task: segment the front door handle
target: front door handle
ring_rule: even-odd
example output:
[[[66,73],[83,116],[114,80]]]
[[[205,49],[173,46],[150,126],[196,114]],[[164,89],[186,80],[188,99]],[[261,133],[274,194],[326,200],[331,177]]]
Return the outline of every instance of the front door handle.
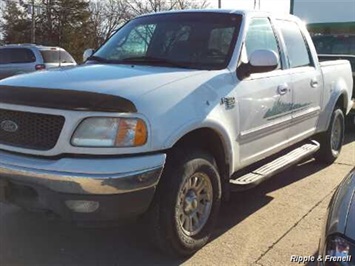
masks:
[[[281,95],[283,95],[287,93],[288,91],[288,86],[285,84],[281,85],[279,85],[277,89],[278,93]]]

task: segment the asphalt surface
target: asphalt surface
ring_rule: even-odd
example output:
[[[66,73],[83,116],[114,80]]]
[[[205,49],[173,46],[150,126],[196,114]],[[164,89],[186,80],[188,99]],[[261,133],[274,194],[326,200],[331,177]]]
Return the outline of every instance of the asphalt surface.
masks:
[[[147,239],[142,226],[134,223],[115,228],[82,228],[55,219],[51,220],[37,213],[30,213],[16,207],[0,204],[0,266],[17,265],[135,265],[257,265],[261,266],[272,265],[299,265],[290,261],[291,255],[307,256],[316,255],[318,243],[327,205],[336,187],[355,164],[355,130],[347,128],[346,139],[340,158],[331,166],[320,165],[311,160],[294,167],[272,178],[258,187],[246,192],[232,195],[231,201],[222,206],[219,220],[213,238],[209,244],[190,258],[181,260],[167,257],[154,249]]]

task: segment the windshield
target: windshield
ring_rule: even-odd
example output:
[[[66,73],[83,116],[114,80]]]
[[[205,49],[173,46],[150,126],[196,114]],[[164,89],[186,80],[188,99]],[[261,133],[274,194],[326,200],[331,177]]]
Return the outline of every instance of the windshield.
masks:
[[[227,67],[238,35],[242,16],[233,14],[190,12],[191,13],[180,13],[164,14],[142,17],[132,20],[123,27],[104,44],[89,60],[93,60],[105,63],[118,63],[135,64],[158,65],[176,67],[183,67],[201,69],[221,69]]]

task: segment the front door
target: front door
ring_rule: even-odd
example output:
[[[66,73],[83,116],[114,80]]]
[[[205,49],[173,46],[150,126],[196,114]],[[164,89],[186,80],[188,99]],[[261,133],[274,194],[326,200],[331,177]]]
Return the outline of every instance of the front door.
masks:
[[[240,130],[238,139],[239,147],[239,153],[241,166],[247,165],[272,154],[280,150],[287,144],[289,127],[292,119],[292,102],[291,79],[290,72],[284,69],[284,60],[280,60],[279,65],[277,69],[271,72],[256,74],[252,74],[248,77],[243,79],[238,85],[236,89],[240,115],[239,122]],[[270,22],[268,18],[255,18],[250,21],[247,31],[244,48],[242,52],[241,61],[248,62],[251,54],[255,51],[261,49],[266,49],[275,51],[281,59],[279,40],[276,37]]]

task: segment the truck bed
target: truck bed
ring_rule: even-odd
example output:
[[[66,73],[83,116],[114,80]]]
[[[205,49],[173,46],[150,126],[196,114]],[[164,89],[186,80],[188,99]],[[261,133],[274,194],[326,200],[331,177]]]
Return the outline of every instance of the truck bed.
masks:
[[[335,84],[340,87],[343,82],[349,87],[354,84],[353,77],[349,72],[349,60],[331,60],[331,58],[323,57],[323,61],[320,61],[320,65],[322,70],[323,76],[323,83],[329,85],[325,87],[324,93],[323,104],[327,103],[331,96],[331,90],[329,86],[333,86]],[[353,96],[349,96],[349,102],[347,110],[347,113],[352,109],[352,103],[351,98],[354,97],[354,93],[353,91]],[[339,79],[339,73],[343,73],[342,77],[343,78]],[[325,59],[329,59],[326,62]],[[344,73],[349,73],[347,75]],[[353,89],[354,90],[354,86]]]
[[[352,68],[353,84],[353,91],[352,98],[355,98],[355,55],[336,54],[320,54],[319,53],[318,58],[321,64],[321,66],[332,65],[328,62],[334,62],[340,60],[347,60],[349,61]]]

